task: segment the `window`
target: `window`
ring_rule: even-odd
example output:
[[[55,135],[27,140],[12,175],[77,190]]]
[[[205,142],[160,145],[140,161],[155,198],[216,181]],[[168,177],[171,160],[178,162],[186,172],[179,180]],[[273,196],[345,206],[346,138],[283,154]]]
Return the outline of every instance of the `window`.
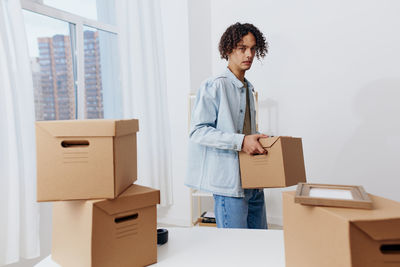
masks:
[[[36,120],[94,119],[99,118],[117,118],[122,116],[120,90],[121,90],[119,74],[118,47],[117,41],[118,33],[115,24],[114,1],[78,0],[65,1],[57,0],[22,0],[22,4],[31,62],[34,87]]]

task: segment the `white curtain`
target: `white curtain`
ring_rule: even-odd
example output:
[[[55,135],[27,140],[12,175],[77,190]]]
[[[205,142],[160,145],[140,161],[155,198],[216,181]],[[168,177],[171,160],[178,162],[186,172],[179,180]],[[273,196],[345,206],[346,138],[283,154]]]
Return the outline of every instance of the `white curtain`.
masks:
[[[32,80],[28,50],[20,2],[16,0],[0,0],[0,219],[0,266],[19,261],[20,258],[31,258],[38,257],[40,253],[39,236],[39,206],[36,202],[36,177],[34,115],[34,100]]]
[[[164,58],[164,52],[160,0],[120,0],[116,2],[117,22],[119,29],[119,44],[121,56],[121,68],[123,109],[124,117],[133,117],[139,119],[138,149],[138,179],[137,183],[160,189],[161,193],[161,205],[166,206],[172,204],[172,169],[170,127],[168,114],[166,84],[166,72]]]

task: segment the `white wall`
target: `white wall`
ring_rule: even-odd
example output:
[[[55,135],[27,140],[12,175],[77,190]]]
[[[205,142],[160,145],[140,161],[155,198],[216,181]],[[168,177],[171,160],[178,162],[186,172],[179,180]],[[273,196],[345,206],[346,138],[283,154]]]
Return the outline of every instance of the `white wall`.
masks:
[[[256,62],[246,76],[259,92],[260,108],[260,130],[270,134],[299,136],[303,137],[303,145],[308,182],[363,185],[368,192],[400,201],[400,163],[400,121],[398,117],[400,113],[400,60],[400,36],[398,32],[400,25],[400,2],[394,0],[318,1],[271,1],[254,1],[220,0],[211,2],[211,33],[213,73],[217,73],[227,65],[219,59],[217,47],[220,36],[228,26],[238,21],[252,23],[265,33],[270,45],[270,51],[263,63]],[[280,190],[266,190],[268,197],[268,215],[276,224],[281,221],[281,207]]]
[[[211,33],[211,5],[210,0],[204,0],[200,1],[196,0],[188,0],[189,36],[190,66],[191,93],[195,94],[201,83],[203,81],[212,75],[212,60],[211,56],[212,52]]]

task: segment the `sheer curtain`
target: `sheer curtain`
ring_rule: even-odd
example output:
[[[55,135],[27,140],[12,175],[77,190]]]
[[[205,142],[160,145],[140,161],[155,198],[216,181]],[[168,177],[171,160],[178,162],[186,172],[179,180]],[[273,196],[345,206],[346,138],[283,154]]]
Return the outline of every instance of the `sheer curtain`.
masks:
[[[119,28],[121,61],[122,90],[124,117],[133,117],[139,119],[138,149],[138,183],[160,189],[161,193],[161,205],[165,206],[172,204],[172,175],[170,126],[168,114],[164,54],[163,37],[161,19],[160,0],[121,0],[116,2],[117,22]]]
[[[0,0],[0,217],[0,266],[18,261],[22,258],[31,258],[38,257],[40,252],[39,237],[39,206],[36,202],[36,177],[34,115],[34,101],[32,79],[28,50],[20,3],[16,0]]]

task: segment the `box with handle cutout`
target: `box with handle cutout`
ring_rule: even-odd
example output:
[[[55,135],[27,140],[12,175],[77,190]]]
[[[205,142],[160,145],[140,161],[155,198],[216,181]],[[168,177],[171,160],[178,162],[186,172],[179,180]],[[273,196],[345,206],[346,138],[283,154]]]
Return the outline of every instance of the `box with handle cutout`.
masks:
[[[94,266],[98,267],[109,266],[146,266],[157,262],[157,227],[156,204],[160,203],[160,194],[159,190],[133,184],[116,199],[70,201],[59,201],[54,203],[53,208],[52,259],[63,266],[84,267]]]
[[[250,155],[244,152],[239,152],[240,169],[242,186],[244,188],[263,188],[286,187],[298,184],[300,182],[306,182],[306,176],[304,162],[302,143],[301,138],[282,136],[276,136],[278,137],[260,138],[259,142],[268,153],[259,155]]]
[[[79,120],[57,121],[44,121],[36,122],[37,166],[37,201],[47,201],[108,198],[112,199],[116,197],[137,179],[137,149],[136,132],[138,132],[138,120],[133,119],[129,120]]]
[[[400,266],[400,202],[387,199],[369,194],[373,204],[373,209],[369,210],[365,209],[342,207],[311,206],[295,203],[295,191],[282,192],[283,204],[283,221],[286,267],[318,267],[322,266],[329,267],[385,267]]]

